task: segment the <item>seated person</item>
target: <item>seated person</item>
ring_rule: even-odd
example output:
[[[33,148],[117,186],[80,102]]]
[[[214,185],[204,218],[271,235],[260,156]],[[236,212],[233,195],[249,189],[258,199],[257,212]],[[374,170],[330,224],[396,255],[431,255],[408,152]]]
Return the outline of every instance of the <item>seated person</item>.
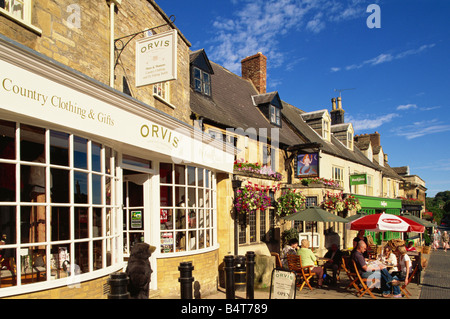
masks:
[[[396,256],[392,251],[390,246],[386,245],[384,248],[382,253],[379,258],[382,263],[388,263],[393,266],[393,267],[388,270],[388,272],[392,274],[392,272],[398,271],[397,264],[397,258]]]
[[[288,269],[289,269],[287,261],[287,256],[288,254],[292,254],[296,255],[297,253],[299,241],[295,238],[293,238],[289,240],[289,242],[283,249],[280,256],[283,268]]]
[[[413,241],[409,241],[407,246],[406,249],[408,251],[417,251],[413,245],[414,245]]]
[[[330,260],[331,261],[327,261],[324,265],[324,269],[325,271],[328,269],[332,269],[333,277],[332,282],[336,284],[336,281],[337,273],[340,267],[342,262],[342,258],[343,254],[341,250],[339,250],[337,245],[333,243],[331,247],[324,256],[324,258],[329,258]]]
[[[358,243],[352,255],[352,258],[355,262],[357,269],[354,269],[359,272],[361,278],[371,278],[380,280],[383,297],[392,297],[391,290],[393,293],[395,298],[401,298],[402,296],[400,290],[398,286],[399,282],[396,277],[392,277],[387,271],[386,268],[368,266],[363,255],[367,248],[366,243],[362,240],[358,242]]]
[[[304,238],[301,242],[301,247],[298,251],[298,255],[302,256],[301,257],[302,263],[302,267],[311,266],[313,266],[310,271],[318,275],[318,288],[322,288],[323,278],[323,269],[324,268],[315,266],[316,260],[316,258],[311,249],[309,249],[309,241],[305,239]]]

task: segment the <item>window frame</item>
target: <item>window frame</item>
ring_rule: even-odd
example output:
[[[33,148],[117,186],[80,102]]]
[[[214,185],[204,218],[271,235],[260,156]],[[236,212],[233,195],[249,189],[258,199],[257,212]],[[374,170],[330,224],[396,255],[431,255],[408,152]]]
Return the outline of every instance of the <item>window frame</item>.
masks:
[[[332,166],[332,179],[338,182],[341,187],[344,187],[344,178],[345,168],[333,165]],[[341,173],[337,174],[335,174],[339,171]]]
[[[0,121],[14,126],[14,135],[10,135],[16,150],[13,158],[0,157],[0,165],[15,165],[14,175],[15,183],[14,200],[10,201],[0,198],[0,208],[10,208],[16,220],[8,231],[12,233],[3,249],[10,249],[16,268],[16,281],[13,286],[0,288],[0,296],[52,288],[64,284],[72,284],[100,277],[119,269],[122,264],[120,247],[118,243],[122,232],[117,228],[120,208],[117,196],[118,171],[117,151],[101,142],[63,131],[32,124],[27,124],[12,120]],[[42,187],[46,198],[41,201],[28,200],[28,192],[21,187],[27,179],[27,168],[33,167],[43,169],[45,182]],[[23,232],[23,221],[30,223],[30,231],[34,224],[28,215],[28,208],[32,214],[33,207],[40,207],[43,214],[37,224],[43,224],[43,231],[36,227],[35,233],[41,232],[41,239],[36,241],[30,238],[28,231]],[[36,250],[45,259],[38,279],[29,281],[27,265],[22,263],[26,255],[30,260],[30,264],[35,262]],[[75,165],[77,160],[75,141],[76,137],[86,141],[86,151],[82,154],[88,165]],[[35,143],[34,148],[42,146],[44,159],[37,162],[26,155],[30,143]],[[87,185],[81,187],[86,190],[86,199],[78,202],[76,177],[78,173],[85,177]],[[60,247],[70,254],[65,256],[69,262],[66,275],[62,263]],[[32,133],[42,131],[44,140],[36,144],[36,138]],[[65,183],[68,193],[61,196],[60,188]],[[77,255],[86,257],[84,263],[76,261]],[[55,173],[63,173],[66,178]],[[66,217],[68,225],[63,224]]]
[[[276,126],[281,126],[281,110],[277,107],[271,104],[269,106],[269,115],[271,124],[278,125]]]
[[[193,81],[193,87],[195,91],[207,96],[211,96],[212,92],[211,83],[211,74],[200,69],[200,68],[193,66],[193,75],[192,73]],[[198,77],[197,75],[198,72]]]
[[[0,15],[4,16],[35,33],[38,35],[42,35],[42,30],[32,24],[32,1],[34,0],[21,0],[19,1],[23,1],[23,16],[22,18],[15,15],[8,9],[6,7],[6,1],[5,4],[5,8],[0,7]],[[14,1],[18,1],[16,0],[11,0]]]

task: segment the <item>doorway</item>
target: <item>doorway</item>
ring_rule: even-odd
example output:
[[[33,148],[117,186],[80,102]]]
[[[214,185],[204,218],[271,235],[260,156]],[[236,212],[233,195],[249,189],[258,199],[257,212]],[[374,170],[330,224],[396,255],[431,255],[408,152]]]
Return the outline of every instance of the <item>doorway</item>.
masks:
[[[150,174],[133,171],[124,169],[123,174],[123,242],[124,258],[128,257],[134,244],[141,242],[149,242],[150,234],[150,227],[146,226],[148,223],[147,219],[150,217],[150,202]]]

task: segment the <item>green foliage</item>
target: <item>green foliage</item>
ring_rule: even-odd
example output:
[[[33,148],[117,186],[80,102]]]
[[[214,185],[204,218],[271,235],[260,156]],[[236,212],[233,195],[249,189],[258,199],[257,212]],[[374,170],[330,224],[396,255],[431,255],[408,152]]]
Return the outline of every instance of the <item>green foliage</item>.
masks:
[[[438,192],[434,198],[427,197],[426,200],[426,209],[431,212],[432,212],[434,218],[438,224],[439,225],[441,221],[445,216],[450,214],[450,191],[446,190],[448,191]]]

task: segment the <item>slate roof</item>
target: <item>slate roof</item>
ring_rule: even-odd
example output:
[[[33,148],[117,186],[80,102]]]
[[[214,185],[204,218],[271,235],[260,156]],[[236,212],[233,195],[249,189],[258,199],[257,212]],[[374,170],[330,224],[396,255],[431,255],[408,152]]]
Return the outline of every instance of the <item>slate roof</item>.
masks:
[[[360,164],[373,168],[373,169],[380,170],[379,166],[373,163],[355,146],[353,151],[344,146],[337,138],[331,135],[331,142],[324,140],[304,121],[302,116],[305,112],[285,102],[283,102],[282,114],[292,125],[300,131],[309,142],[321,143],[322,145],[321,150],[325,153],[339,157]]]
[[[251,82],[229,71],[223,67],[211,61],[209,62],[214,72],[211,76],[211,96],[206,96],[196,91],[191,88],[190,95],[190,102],[192,112],[208,121],[224,128],[241,128],[245,130],[249,128],[254,128],[258,131],[261,128],[267,128],[267,138],[271,137],[270,129],[278,126],[272,125],[269,121],[254,103],[254,99],[260,102],[270,100],[275,96],[276,92],[270,92],[261,96]],[[282,127],[279,130],[279,142],[287,146],[302,143],[298,136],[286,123],[282,123]],[[197,51],[191,54],[198,55]]]

